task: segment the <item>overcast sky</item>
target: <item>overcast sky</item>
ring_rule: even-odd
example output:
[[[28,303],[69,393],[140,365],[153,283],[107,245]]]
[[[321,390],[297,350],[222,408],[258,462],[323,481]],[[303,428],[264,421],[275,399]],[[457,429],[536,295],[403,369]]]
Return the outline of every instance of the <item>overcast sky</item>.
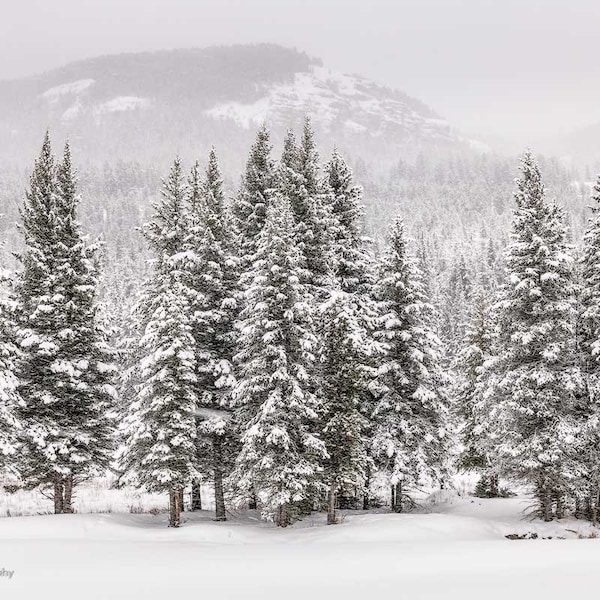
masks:
[[[0,78],[11,78],[36,73],[72,60],[108,53],[241,42],[271,41],[297,47],[323,59],[328,67],[359,73],[424,100],[453,123],[469,133],[524,134],[559,132],[600,121],[600,0],[1,0],[0,29]]]

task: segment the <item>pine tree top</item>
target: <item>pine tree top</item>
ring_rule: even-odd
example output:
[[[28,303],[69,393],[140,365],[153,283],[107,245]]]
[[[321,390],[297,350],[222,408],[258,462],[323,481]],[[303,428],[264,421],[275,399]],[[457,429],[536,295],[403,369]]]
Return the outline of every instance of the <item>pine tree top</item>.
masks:
[[[182,251],[185,242],[188,216],[186,206],[186,200],[189,196],[186,180],[183,174],[181,159],[176,157],[173,163],[167,179],[163,181],[163,187],[161,191],[161,200],[153,204],[154,214],[150,222],[145,225],[143,231],[150,245],[155,251],[160,263],[164,262],[170,257]]]

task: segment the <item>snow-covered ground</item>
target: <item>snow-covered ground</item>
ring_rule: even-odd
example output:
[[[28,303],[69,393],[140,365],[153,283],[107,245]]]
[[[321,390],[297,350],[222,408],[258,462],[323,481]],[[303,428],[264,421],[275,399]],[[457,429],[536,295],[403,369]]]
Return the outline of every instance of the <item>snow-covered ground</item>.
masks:
[[[528,501],[522,498],[487,500],[449,495],[436,504],[423,504],[423,513],[398,515],[379,513],[345,512],[340,525],[325,527],[323,515],[312,516],[285,531],[259,521],[254,512],[232,513],[227,523],[213,523],[210,513],[184,514],[184,524],[178,531],[166,528],[166,514],[107,513],[103,514],[47,515],[0,519],[0,599],[113,600],[139,598],[148,600],[178,597],[209,597],[215,600],[242,599],[361,599],[396,598],[425,599],[554,599],[586,593],[595,588],[600,560],[600,539],[579,539],[595,534],[591,524],[570,520],[547,524],[523,517]],[[506,534],[538,533],[537,540],[507,541]]]

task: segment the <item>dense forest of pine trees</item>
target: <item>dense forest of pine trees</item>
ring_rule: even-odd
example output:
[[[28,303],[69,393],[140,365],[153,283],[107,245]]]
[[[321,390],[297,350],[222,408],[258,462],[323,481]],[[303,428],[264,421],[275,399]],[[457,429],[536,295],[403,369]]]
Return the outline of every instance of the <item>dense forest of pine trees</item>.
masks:
[[[594,190],[592,210],[582,248],[574,248],[564,211],[548,200],[539,166],[529,151],[523,155],[516,187],[511,228],[503,251],[490,240],[446,266],[445,286],[440,287],[429,239],[409,240],[401,215],[390,224],[385,246],[376,244],[365,235],[361,188],[338,150],[322,165],[308,119],[298,139],[291,131],[276,162],[266,125],[258,131],[237,195],[228,202],[216,150],[211,150],[204,171],[197,162],[186,172],[177,156],[152,208],[152,218],[139,229],[152,257],[144,285],[103,294],[106,299],[134,310],[107,310],[100,301],[100,244],[89,244],[80,224],[78,190],[68,145],[57,163],[47,134],[21,210],[22,247],[17,273],[3,275],[5,293],[0,300],[0,466],[16,475],[24,486],[51,489],[56,514],[73,512],[73,489],[83,480],[111,470],[119,482],[166,493],[170,501],[170,527],[180,526],[182,509],[201,509],[199,484],[209,482],[214,490],[216,520],[227,520],[227,506],[256,508],[283,527],[314,510],[327,510],[329,524],[336,523],[338,507],[368,508],[385,502],[397,513],[411,505],[411,491],[422,485],[445,486],[455,470],[476,470],[481,476],[476,493],[492,497],[504,493],[501,483],[526,485],[535,500],[535,513],[546,521],[569,514],[596,521],[600,501],[599,405],[600,377],[600,178]]]

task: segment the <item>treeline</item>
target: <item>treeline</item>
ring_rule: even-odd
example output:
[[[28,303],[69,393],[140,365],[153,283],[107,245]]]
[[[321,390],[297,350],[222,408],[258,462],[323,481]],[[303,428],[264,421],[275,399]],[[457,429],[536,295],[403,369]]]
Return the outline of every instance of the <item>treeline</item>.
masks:
[[[453,345],[439,341],[457,336],[444,330],[449,320],[429,303],[435,287],[425,243],[409,243],[400,217],[390,224],[386,246],[378,252],[364,233],[361,189],[338,151],[321,165],[309,120],[299,140],[289,132],[279,162],[274,162],[268,128],[262,126],[250,151],[241,186],[232,203],[226,201],[216,152],[210,153],[206,170],[197,163],[186,173],[177,157],[142,232],[153,258],[151,270],[135,308],[115,333],[106,327],[107,317],[96,297],[99,283],[97,246],[87,243],[77,219],[78,198],[68,145],[57,165],[47,136],[33,172],[22,212],[25,247],[0,315],[0,439],[4,462],[27,486],[52,486],[56,512],[72,512],[72,488],[84,479],[112,468],[122,482],[170,494],[170,526],[179,526],[186,491],[193,509],[200,508],[199,482],[213,482],[217,520],[226,520],[226,505],[256,507],[283,527],[314,509],[328,509],[328,523],[336,523],[339,505],[367,508],[378,501],[375,478],[388,482],[392,510],[401,511],[410,503],[409,491],[425,482],[443,485],[456,467],[481,471],[480,493],[497,496],[499,476],[528,483],[536,498],[536,513],[547,520],[569,512],[595,520],[598,503],[597,359],[600,334],[600,269],[595,252],[600,245],[600,218],[595,211],[580,254],[568,245],[563,212],[546,199],[538,165],[528,153],[522,161],[510,242],[501,260],[498,249],[487,244],[476,282],[469,277],[463,260],[452,266],[453,310],[465,339]],[[600,181],[594,199],[600,204]]]

